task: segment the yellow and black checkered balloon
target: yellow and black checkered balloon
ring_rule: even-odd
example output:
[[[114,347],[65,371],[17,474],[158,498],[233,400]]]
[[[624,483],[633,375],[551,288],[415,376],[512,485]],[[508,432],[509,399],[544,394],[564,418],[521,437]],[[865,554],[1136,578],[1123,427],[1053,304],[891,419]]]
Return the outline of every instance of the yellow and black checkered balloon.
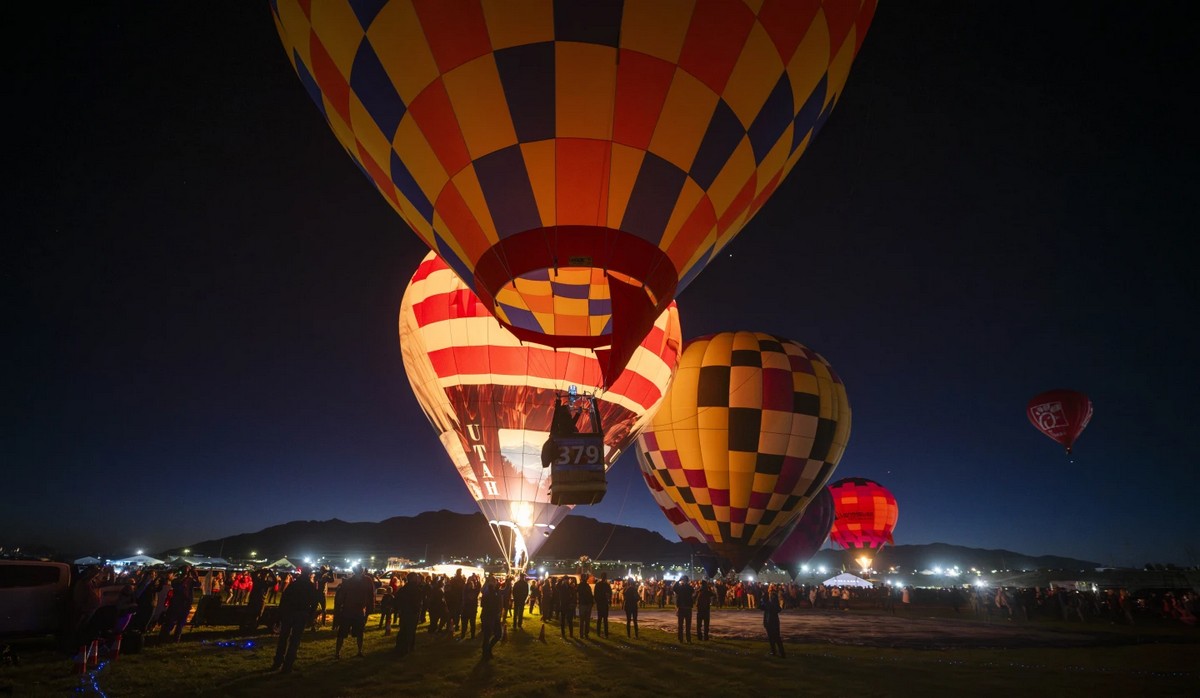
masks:
[[[796,342],[764,333],[727,332],[691,340],[682,353],[674,380],[652,424],[639,436],[638,445],[655,478],[692,523],[703,533],[709,547],[739,570],[755,560],[765,560],[772,547],[784,538],[808,504],[828,482],[844,451],[850,431],[851,415],[844,384],[823,357]]]

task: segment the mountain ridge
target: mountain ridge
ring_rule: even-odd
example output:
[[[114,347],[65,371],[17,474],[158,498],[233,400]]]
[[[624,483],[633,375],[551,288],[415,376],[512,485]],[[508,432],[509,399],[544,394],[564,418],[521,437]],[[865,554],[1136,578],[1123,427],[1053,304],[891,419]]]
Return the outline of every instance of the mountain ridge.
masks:
[[[186,546],[193,554],[243,558],[254,552],[260,558],[323,556],[327,558],[377,559],[381,565],[386,557],[397,556],[417,560],[485,559],[497,557],[497,546],[482,513],[462,514],[442,509],[409,516],[397,516],[378,522],[349,522],[338,519],[290,521],[253,532],[202,541]],[[599,521],[586,516],[573,514],[564,519],[533,559],[538,560],[574,559],[584,555],[596,559],[635,561],[650,564],[685,564],[705,554],[684,542],[672,542],[656,531]],[[910,571],[957,565],[964,572],[973,567],[981,570],[1004,569],[1094,569],[1101,564],[1059,555],[1029,555],[1002,549],[983,549],[943,543],[924,544],[890,546],[876,554],[875,569],[895,568]],[[847,565],[851,551],[820,550],[808,564],[836,568]]]

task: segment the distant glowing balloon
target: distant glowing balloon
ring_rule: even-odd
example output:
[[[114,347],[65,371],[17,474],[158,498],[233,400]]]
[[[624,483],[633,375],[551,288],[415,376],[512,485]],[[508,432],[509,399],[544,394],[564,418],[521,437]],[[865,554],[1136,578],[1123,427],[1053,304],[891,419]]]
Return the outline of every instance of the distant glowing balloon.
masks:
[[[601,359],[611,379],[676,295],[756,214],[799,160],[837,103],[875,10],[876,0],[769,0],[765,2],[632,0],[600,2],[481,0],[273,0],[270,7],[288,59],[339,141],[388,202],[428,247],[440,254],[503,325],[522,339],[559,347],[612,347]]]
[[[847,550],[878,550],[886,544],[894,544],[893,533],[898,517],[898,507],[895,497],[879,483],[863,478],[845,478],[828,486],[833,500],[835,516],[830,536],[832,541]]]
[[[1044,434],[1065,447],[1067,455],[1071,453],[1074,444],[1093,416],[1093,406],[1088,396],[1078,391],[1063,389],[1057,389],[1042,393],[1031,399],[1027,406],[1027,415],[1032,424]]]
[[[571,507],[550,504],[550,469],[542,467],[541,451],[549,436],[556,395],[568,395],[573,385],[579,393],[596,393],[605,433],[605,464],[609,467],[634,438],[663,399],[677,360],[681,339],[676,305],[670,304],[638,346],[623,374],[607,391],[601,391],[601,369],[591,350],[551,348],[520,340],[503,328],[443,261],[431,252],[420,264],[403,297],[399,317],[400,343],[405,370],[417,399],[470,492],[488,520],[509,563],[517,568],[528,562]]]
[[[726,332],[693,340],[686,345],[672,386],[657,414],[638,440],[638,449],[658,484],[691,523],[699,529],[710,549],[738,570],[764,562],[813,497],[819,494],[841,458],[849,435],[851,416],[845,388],[828,363],[819,355],[796,342],[764,333]]]

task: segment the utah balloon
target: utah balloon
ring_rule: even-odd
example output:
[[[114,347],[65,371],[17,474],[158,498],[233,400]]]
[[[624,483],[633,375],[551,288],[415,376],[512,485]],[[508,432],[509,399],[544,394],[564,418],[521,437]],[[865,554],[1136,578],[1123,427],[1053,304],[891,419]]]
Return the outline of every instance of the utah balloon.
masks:
[[[1065,389],[1057,389],[1042,393],[1031,399],[1027,406],[1027,415],[1032,424],[1044,434],[1065,447],[1067,454],[1071,454],[1075,442],[1089,423],[1093,415],[1093,406],[1087,395],[1077,391]]]
[[[485,0],[272,0],[271,7],[278,32],[295,72],[338,140],[397,213],[429,248],[441,255],[503,325],[520,338],[558,347],[608,347],[600,359],[611,381],[673,299],[756,214],[801,157],[836,105],[875,10],[876,0],[620,0],[596,2]]]
[[[604,464],[611,465],[642,428],[663,399],[677,361],[681,340],[677,309],[671,303],[640,342],[621,378],[604,392],[599,364],[589,349],[554,349],[520,340],[491,317],[487,309],[442,260],[431,253],[421,262],[403,297],[399,317],[400,346],[405,369],[416,398],[435,429],[451,461],[491,525],[506,558],[514,568],[524,565],[571,508],[550,503],[550,469],[543,468],[541,451],[550,434],[556,403],[587,403],[593,395],[604,427]]]
[[[806,505],[819,494],[841,458],[849,436],[851,415],[844,385],[828,363],[819,355],[796,342],[764,333],[727,332],[691,340],[681,356],[675,379],[661,408],[638,440],[638,446],[658,484],[701,533],[710,549],[734,570],[762,563],[795,523]]]
[[[833,483],[828,487],[833,499],[835,516],[830,536],[832,541],[847,550],[878,550],[886,544],[894,544],[893,533],[898,517],[898,507],[895,497],[879,483],[863,478],[846,478]]]

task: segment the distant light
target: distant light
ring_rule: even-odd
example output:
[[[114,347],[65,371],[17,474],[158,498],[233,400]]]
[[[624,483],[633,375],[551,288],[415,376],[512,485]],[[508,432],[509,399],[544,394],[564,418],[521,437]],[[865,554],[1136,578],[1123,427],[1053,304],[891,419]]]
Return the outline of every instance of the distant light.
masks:
[[[144,552],[142,549],[138,549],[136,552],[137,555],[141,555],[145,553]]]
[[[810,570],[809,569],[808,565],[802,565],[801,567],[801,571],[803,572],[807,572]]]
[[[934,567],[933,570],[934,574],[940,575],[943,574],[943,569],[940,567]]]
[[[191,553],[190,549],[184,549],[183,552],[183,554],[187,555]]]
[[[826,567],[822,566],[818,568],[818,570],[821,575],[828,573]]]
[[[987,586],[986,582],[981,578],[978,578],[975,582],[975,586],[980,587],[978,588],[983,588]]]

